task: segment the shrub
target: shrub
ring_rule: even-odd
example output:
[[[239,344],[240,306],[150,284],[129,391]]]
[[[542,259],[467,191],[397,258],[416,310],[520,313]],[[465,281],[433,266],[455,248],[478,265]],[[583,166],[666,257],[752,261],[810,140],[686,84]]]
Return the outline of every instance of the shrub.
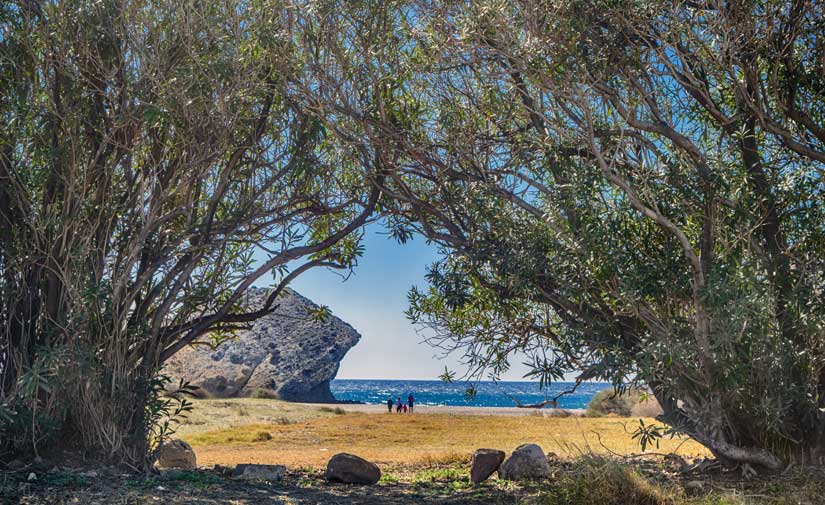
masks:
[[[662,414],[663,410],[657,400],[652,395],[648,395],[645,397],[640,399],[631,409],[631,417],[645,417],[654,418]]]
[[[252,392],[251,397],[257,399],[274,399],[275,395],[269,390],[262,388],[257,388]]]
[[[611,388],[607,388],[595,394],[588,404],[586,415],[590,417],[602,417],[610,415],[625,417],[629,417],[633,407],[637,401],[638,393],[636,390],[627,390],[621,394]]]
[[[662,413],[661,408],[653,395],[646,391],[635,388],[627,389],[620,394],[610,387],[595,394],[587,406],[586,416],[593,417],[617,416],[622,417],[655,417]]]
[[[319,412],[332,413],[336,415],[342,415],[347,413],[343,408],[339,407],[331,408],[333,407],[325,407],[327,406],[319,408]]]
[[[254,442],[261,442],[268,441],[272,439],[272,435],[268,432],[264,431],[258,431],[253,435],[252,440]]]

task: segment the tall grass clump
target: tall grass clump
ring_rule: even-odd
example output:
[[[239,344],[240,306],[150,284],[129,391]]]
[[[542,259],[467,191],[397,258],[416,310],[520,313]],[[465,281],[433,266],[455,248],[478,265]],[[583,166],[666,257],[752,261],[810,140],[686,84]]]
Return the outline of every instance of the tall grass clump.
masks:
[[[541,505],[673,505],[679,503],[675,497],[682,493],[674,489],[666,489],[650,482],[632,467],[613,461],[593,456],[586,456],[576,462],[573,471],[558,475],[548,491],[540,500]]]

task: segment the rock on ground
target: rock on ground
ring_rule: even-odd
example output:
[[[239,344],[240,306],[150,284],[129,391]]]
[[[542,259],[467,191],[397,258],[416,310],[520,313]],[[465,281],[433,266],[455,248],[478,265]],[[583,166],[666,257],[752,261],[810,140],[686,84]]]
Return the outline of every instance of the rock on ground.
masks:
[[[190,445],[184,441],[175,439],[166,441],[159,450],[157,464],[158,467],[163,468],[182,469],[189,470],[196,468],[196,456]]]
[[[354,455],[345,453],[340,453],[333,456],[328,463],[326,473],[326,480],[333,482],[338,482],[354,484],[373,484],[377,483],[381,476],[381,472],[378,466],[364,459]]]
[[[286,467],[282,465],[245,464],[238,464],[235,468],[231,476],[233,479],[242,480],[258,480],[279,481],[283,480],[286,471]]]
[[[251,330],[242,330],[237,333],[237,338],[223,343],[214,349],[205,346],[187,347],[171,358],[164,369],[164,373],[176,379],[184,379],[199,387],[197,395],[206,398],[222,398],[255,396],[275,398],[291,401],[329,403],[336,401],[330,391],[329,382],[335,377],[340,363],[347,351],[359,341],[360,334],[342,319],[332,316],[321,322],[310,314],[319,307],[296,292],[286,288],[275,302],[277,308],[273,313],[254,322]],[[245,308],[252,310],[261,306],[268,295],[269,290],[252,288],[246,293]]]
[[[471,463],[470,478],[473,483],[478,483],[482,482],[488,478],[499,468],[505,457],[505,452],[493,449],[477,449],[474,454]]]
[[[535,444],[525,444],[516,448],[507,460],[502,463],[499,469],[499,474],[501,478],[508,480],[537,479],[550,477],[552,472],[546,456],[540,447]]]
[[[689,496],[701,496],[704,492],[704,485],[702,481],[690,481],[686,483],[684,487],[685,493]]]

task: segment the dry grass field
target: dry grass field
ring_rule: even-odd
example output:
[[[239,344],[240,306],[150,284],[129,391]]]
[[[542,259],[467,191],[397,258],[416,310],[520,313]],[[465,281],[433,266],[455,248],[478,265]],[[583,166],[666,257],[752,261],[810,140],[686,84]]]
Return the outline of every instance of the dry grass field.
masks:
[[[538,412],[433,408],[412,415],[388,414],[381,409],[363,405],[327,406],[286,403],[272,400],[243,399],[199,401],[177,435],[193,444],[201,467],[255,462],[285,464],[289,467],[283,483],[241,482],[224,477],[221,472],[208,469],[141,475],[125,474],[114,467],[96,468],[93,474],[65,468],[38,474],[32,482],[28,469],[0,474],[0,504],[50,505],[56,503],[83,503],[89,505],[131,505],[140,503],[253,505],[257,503],[363,505],[405,505],[411,503],[447,505],[533,504],[538,505],[823,505],[824,469],[796,468],[780,474],[745,480],[738,471],[682,474],[678,462],[668,458],[620,458],[610,454],[638,453],[639,449],[627,431],[639,420],[618,418],[551,417],[565,414],[556,410]],[[560,456],[551,462],[553,478],[540,481],[509,482],[494,477],[477,486],[468,481],[470,453],[480,446],[510,450],[524,442],[533,442]],[[323,469],[329,457],[337,451],[354,452],[381,465],[382,478],[376,486],[349,486],[326,482]],[[657,451],[662,454],[674,450],[685,456],[703,456],[705,451],[691,441],[665,440]]]
[[[251,463],[285,464],[297,468],[323,468],[331,455],[340,452],[352,452],[387,467],[468,461],[475,448],[488,447],[510,451],[522,443],[537,443],[547,452],[553,452],[565,459],[587,454],[636,454],[641,450],[629,433],[638,424],[638,419],[623,418],[547,417],[536,411],[535,415],[503,416],[437,414],[398,414],[351,412],[344,406],[335,409],[267,400],[240,399],[197,401],[193,412],[176,435],[192,444],[198,456],[199,465]],[[678,449],[679,454],[692,457],[707,455],[703,448],[690,440],[664,439],[658,448],[647,450],[665,453]]]

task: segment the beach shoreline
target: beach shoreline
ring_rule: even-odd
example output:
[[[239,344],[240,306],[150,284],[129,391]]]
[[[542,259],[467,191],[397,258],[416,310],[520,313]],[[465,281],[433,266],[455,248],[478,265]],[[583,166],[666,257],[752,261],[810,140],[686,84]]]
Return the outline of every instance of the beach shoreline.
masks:
[[[546,417],[583,416],[587,409],[540,408],[529,408],[507,407],[431,405],[416,404],[414,414],[424,415],[429,414],[496,416],[517,416],[540,415]],[[371,414],[388,414],[387,405],[346,403],[310,403],[290,402],[304,407],[320,409],[341,409],[347,412]],[[392,414],[396,414],[394,406]]]

